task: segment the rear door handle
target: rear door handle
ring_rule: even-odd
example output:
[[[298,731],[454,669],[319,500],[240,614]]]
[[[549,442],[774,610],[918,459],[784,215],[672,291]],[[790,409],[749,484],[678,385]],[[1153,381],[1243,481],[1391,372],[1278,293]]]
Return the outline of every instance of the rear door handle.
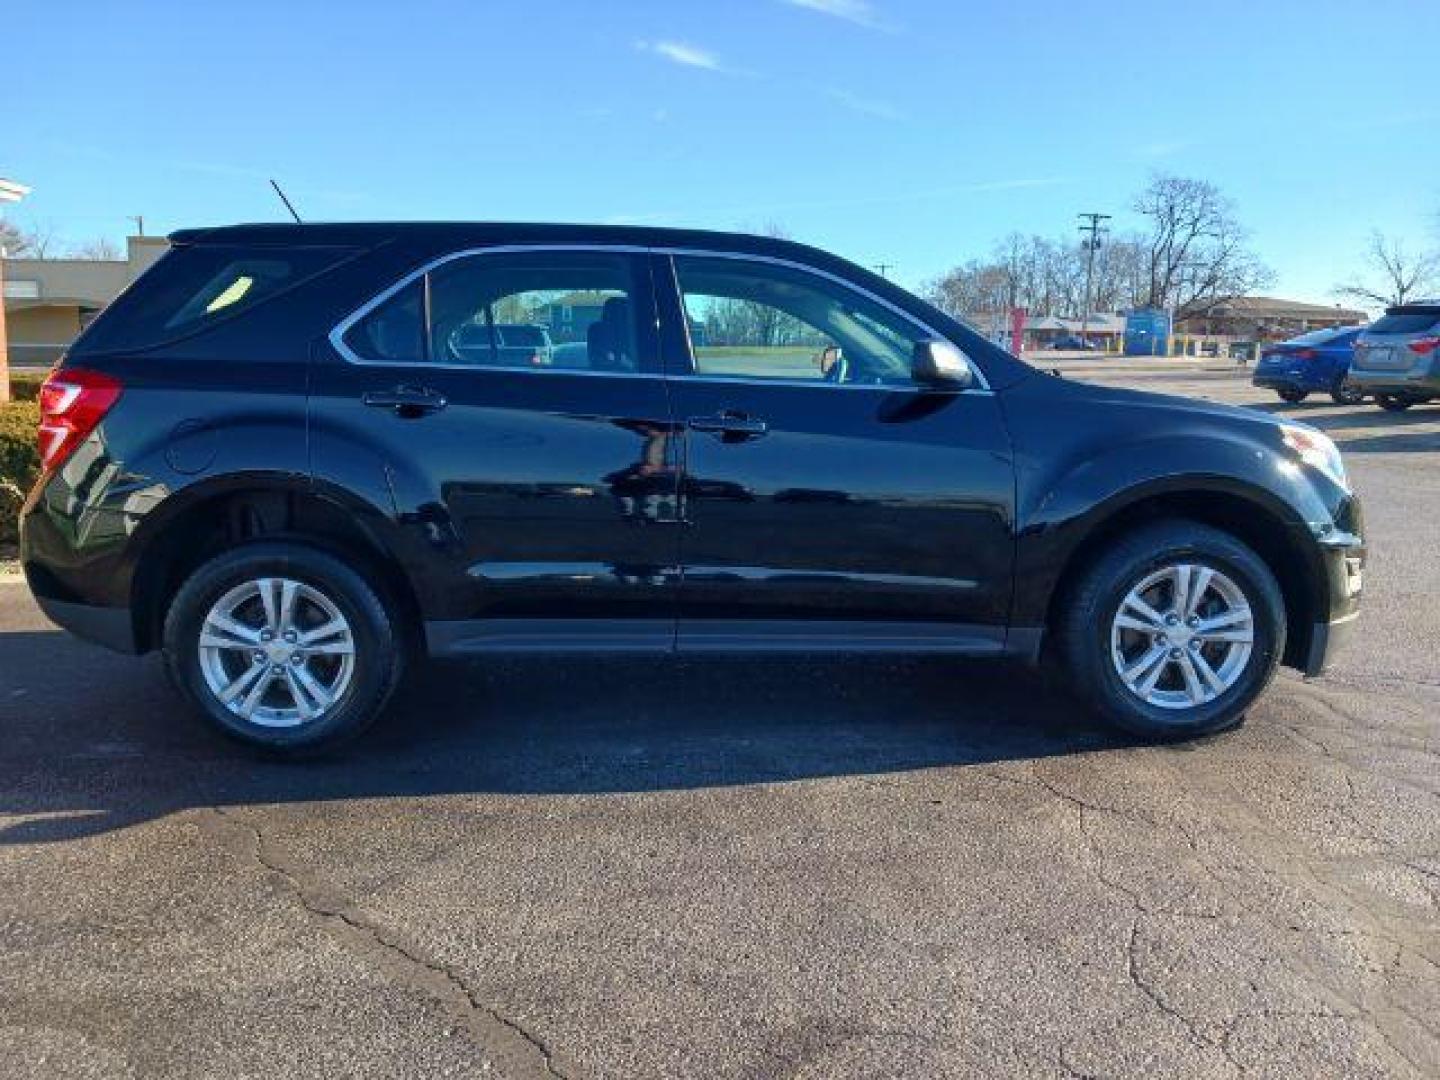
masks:
[[[768,425],[764,420],[738,412],[728,410],[709,416],[690,417],[687,421],[687,426],[694,431],[716,435],[725,441],[740,441],[762,437],[768,432]]]
[[[366,392],[362,398],[363,404],[369,407],[390,409],[403,418],[415,418],[441,411],[448,405],[447,399],[441,394],[427,387],[400,386],[389,390]]]

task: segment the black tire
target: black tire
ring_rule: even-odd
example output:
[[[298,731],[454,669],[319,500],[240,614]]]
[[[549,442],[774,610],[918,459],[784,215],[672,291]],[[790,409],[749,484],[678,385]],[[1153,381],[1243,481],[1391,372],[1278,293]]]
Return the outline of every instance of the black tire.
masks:
[[[1364,389],[1342,376],[1337,378],[1330,391],[1330,395],[1335,403],[1339,405],[1356,405],[1362,403],[1366,395]]]
[[[1286,388],[1276,391],[1279,398],[1283,401],[1294,404],[1302,402],[1309,396],[1309,392],[1304,390]]]
[[[163,632],[164,659],[171,680],[199,714],[223,734],[265,751],[288,756],[305,756],[336,747],[362,733],[381,712],[402,676],[406,653],[391,614],[380,594],[355,570],[331,555],[295,543],[257,542],[220,555],[196,569],[182,585],[168,609]],[[344,688],[318,715],[291,727],[271,727],[252,722],[228,708],[208,686],[201,660],[200,636],[205,619],[219,599],[248,581],[268,577],[288,578],[318,591],[348,622],[353,644],[353,667]]]
[[[1389,394],[1378,394],[1375,400],[1381,409],[1391,412],[1400,412],[1408,409],[1415,403],[1415,399]]]
[[[1151,739],[1185,739],[1221,731],[1242,723],[1245,710],[1269,683],[1285,647],[1286,631],[1284,599],[1270,569],[1252,550],[1227,533],[1192,521],[1168,520],[1148,525],[1122,536],[1086,567],[1070,585],[1057,618],[1058,652],[1073,691],[1107,719],[1127,731]],[[1179,709],[1156,706],[1138,696],[1122,680],[1111,655],[1111,625],[1129,589],[1155,571],[1181,561],[1220,570],[1241,590],[1253,616],[1253,642],[1250,654],[1231,686],[1208,702]]]

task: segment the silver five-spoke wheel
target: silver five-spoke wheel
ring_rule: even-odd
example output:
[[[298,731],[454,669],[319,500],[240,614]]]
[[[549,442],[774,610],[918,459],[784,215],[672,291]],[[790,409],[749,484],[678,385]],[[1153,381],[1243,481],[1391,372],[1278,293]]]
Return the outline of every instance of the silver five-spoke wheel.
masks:
[[[1211,702],[1236,684],[1246,667],[1254,645],[1255,619],[1243,592],[1229,576],[1209,566],[1179,562],[1148,574],[1127,593],[1113,617],[1110,634],[1112,663],[1126,689],[1146,703],[1163,709],[1188,709]]]
[[[229,590],[214,603],[202,623],[198,645],[201,671],[208,689],[227,710],[250,723],[269,728],[293,728],[319,719],[341,698],[354,676],[356,650],[352,628],[336,604],[321,592],[305,583],[281,577],[266,577],[245,582]]]

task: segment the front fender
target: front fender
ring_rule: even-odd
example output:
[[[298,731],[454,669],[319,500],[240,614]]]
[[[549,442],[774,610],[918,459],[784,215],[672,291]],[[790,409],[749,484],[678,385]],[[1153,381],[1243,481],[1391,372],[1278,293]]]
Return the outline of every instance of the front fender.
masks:
[[[1100,392],[1059,423],[1051,409],[1012,409],[1011,424],[1017,447],[1017,571],[1012,626],[1043,627],[1052,597],[1083,545],[1147,503],[1180,515],[1187,499],[1227,508],[1250,526],[1273,531],[1277,549],[1295,553],[1303,562],[1303,574],[1316,606],[1325,604],[1323,567],[1315,540],[1335,528],[1346,493],[1335,484],[1317,485],[1311,471],[1285,452],[1273,420],[1241,410],[1177,403],[1138,394],[1124,398]]]

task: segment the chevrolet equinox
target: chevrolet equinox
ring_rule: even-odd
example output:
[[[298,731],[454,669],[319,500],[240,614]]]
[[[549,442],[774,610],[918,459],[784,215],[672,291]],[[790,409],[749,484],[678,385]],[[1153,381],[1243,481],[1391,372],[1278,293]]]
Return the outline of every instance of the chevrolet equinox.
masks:
[[[820,250],[780,240],[700,231],[522,224],[285,224],[178,231],[168,254],[91,324],[48,378],[41,395],[41,477],[23,508],[21,558],[29,586],[49,618],[82,637],[128,653],[161,650],[174,686],[220,731],[275,752],[312,751],[355,735],[373,720],[416,658],[529,653],[844,652],[1006,657],[1057,668],[1093,709],[1141,736],[1178,739],[1232,727],[1282,664],[1315,674],[1359,601],[1364,553],[1361,513],[1335,446],[1323,433],[1251,410],[1070,382],[1036,370],[892,283]]]

